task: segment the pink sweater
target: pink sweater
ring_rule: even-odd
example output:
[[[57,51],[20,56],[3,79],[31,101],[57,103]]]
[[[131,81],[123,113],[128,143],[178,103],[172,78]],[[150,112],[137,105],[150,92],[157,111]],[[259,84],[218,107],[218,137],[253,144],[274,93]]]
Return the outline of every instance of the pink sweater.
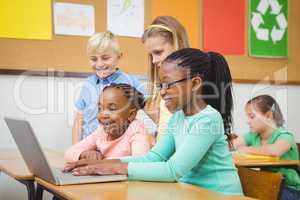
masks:
[[[116,139],[111,141],[107,140],[108,135],[104,131],[101,125],[90,135],[86,138],[70,147],[65,153],[64,157],[66,162],[75,161],[79,159],[80,155],[83,151],[90,150],[94,150],[99,149],[105,158],[118,158],[126,156],[132,156],[143,155],[147,153],[150,149],[152,145],[151,142],[152,142],[151,135],[147,133],[142,122],[138,120],[134,120],[129,126],[125,132],[122,136]]]

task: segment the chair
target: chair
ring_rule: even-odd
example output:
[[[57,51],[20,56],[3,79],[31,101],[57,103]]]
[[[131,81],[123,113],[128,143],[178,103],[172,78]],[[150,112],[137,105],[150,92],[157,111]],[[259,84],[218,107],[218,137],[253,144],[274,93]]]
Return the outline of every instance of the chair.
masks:
[[[246,196],[262,200],[274,200],[279,199],[280,196],[281,186],[283,178],[281,174],[277,172],[261,171],[251,169],[243,167],[239,167],[238,169],[238,173],[240,177],[241,182],[244,194]]]
[[[298,149],[299,157],[300,159],[300,143],[296,143]]]
[[[300,159],[300,143],[296,143],[298,151],[299,157],[299,161]],[[300,178],[300,164],[299,166],[294,169],[297,171],[297,172]]]

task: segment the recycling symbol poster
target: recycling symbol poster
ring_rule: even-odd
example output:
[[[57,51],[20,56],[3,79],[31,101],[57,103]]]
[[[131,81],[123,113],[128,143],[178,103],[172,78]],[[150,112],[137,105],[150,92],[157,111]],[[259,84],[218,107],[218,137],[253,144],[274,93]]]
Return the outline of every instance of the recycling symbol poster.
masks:
[[[249,52],[250,56],[259,57],[284,58],[288,56],[288,0],[249,0]]]

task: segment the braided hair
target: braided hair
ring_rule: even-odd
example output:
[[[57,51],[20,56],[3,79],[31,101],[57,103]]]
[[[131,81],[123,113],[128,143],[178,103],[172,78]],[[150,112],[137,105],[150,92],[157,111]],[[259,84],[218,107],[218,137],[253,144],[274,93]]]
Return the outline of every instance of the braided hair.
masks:
[[[201,77],[202,81],[202,93],[201,95],[204,101],[219,111],[223,119],[224,131],[228,139],[230,136],[232,124],[232,112],[233,106],[232,89],[232,79],[229,67],[224,57],[220,54],[215,52],[211,52],[205,53],[198,49],[190,48],[185,48],[172,53],[162,63],[176,63],[177,66],[186,69],[191,77],[197,76]]]
[[[112,88],[119,89],[123,91],[125,97],[127,97],[132,106],[134,106],[137,110],[142,109],[144,108],[145,104],[145,102],[144,95],[140,92],[134,87],[128,84],[122,83],[113,83],[109,85],[105,87],[104,87],[103,91],[107,89]]]

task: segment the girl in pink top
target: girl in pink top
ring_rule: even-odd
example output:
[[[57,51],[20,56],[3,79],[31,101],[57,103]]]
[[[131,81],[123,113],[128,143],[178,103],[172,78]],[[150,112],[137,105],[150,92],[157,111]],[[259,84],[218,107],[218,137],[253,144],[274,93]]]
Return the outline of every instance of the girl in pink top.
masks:
[[[147,134],[142,122],[136,119],[135,120],[136,114],[139,109],[144,107],[144,96],[133,87],[127,84],[111,84],[103,89],[102,95],[100,96],[99,111],[96,118],[99,120],[100,124],[96,131],[86,138],[68,149],[65,154],[65,161],[67,162],[76,161],[80,159],[99,160],[107,158],[118,158],[126,156],[144,155],[150,150],[152,141],[151,135]]]

